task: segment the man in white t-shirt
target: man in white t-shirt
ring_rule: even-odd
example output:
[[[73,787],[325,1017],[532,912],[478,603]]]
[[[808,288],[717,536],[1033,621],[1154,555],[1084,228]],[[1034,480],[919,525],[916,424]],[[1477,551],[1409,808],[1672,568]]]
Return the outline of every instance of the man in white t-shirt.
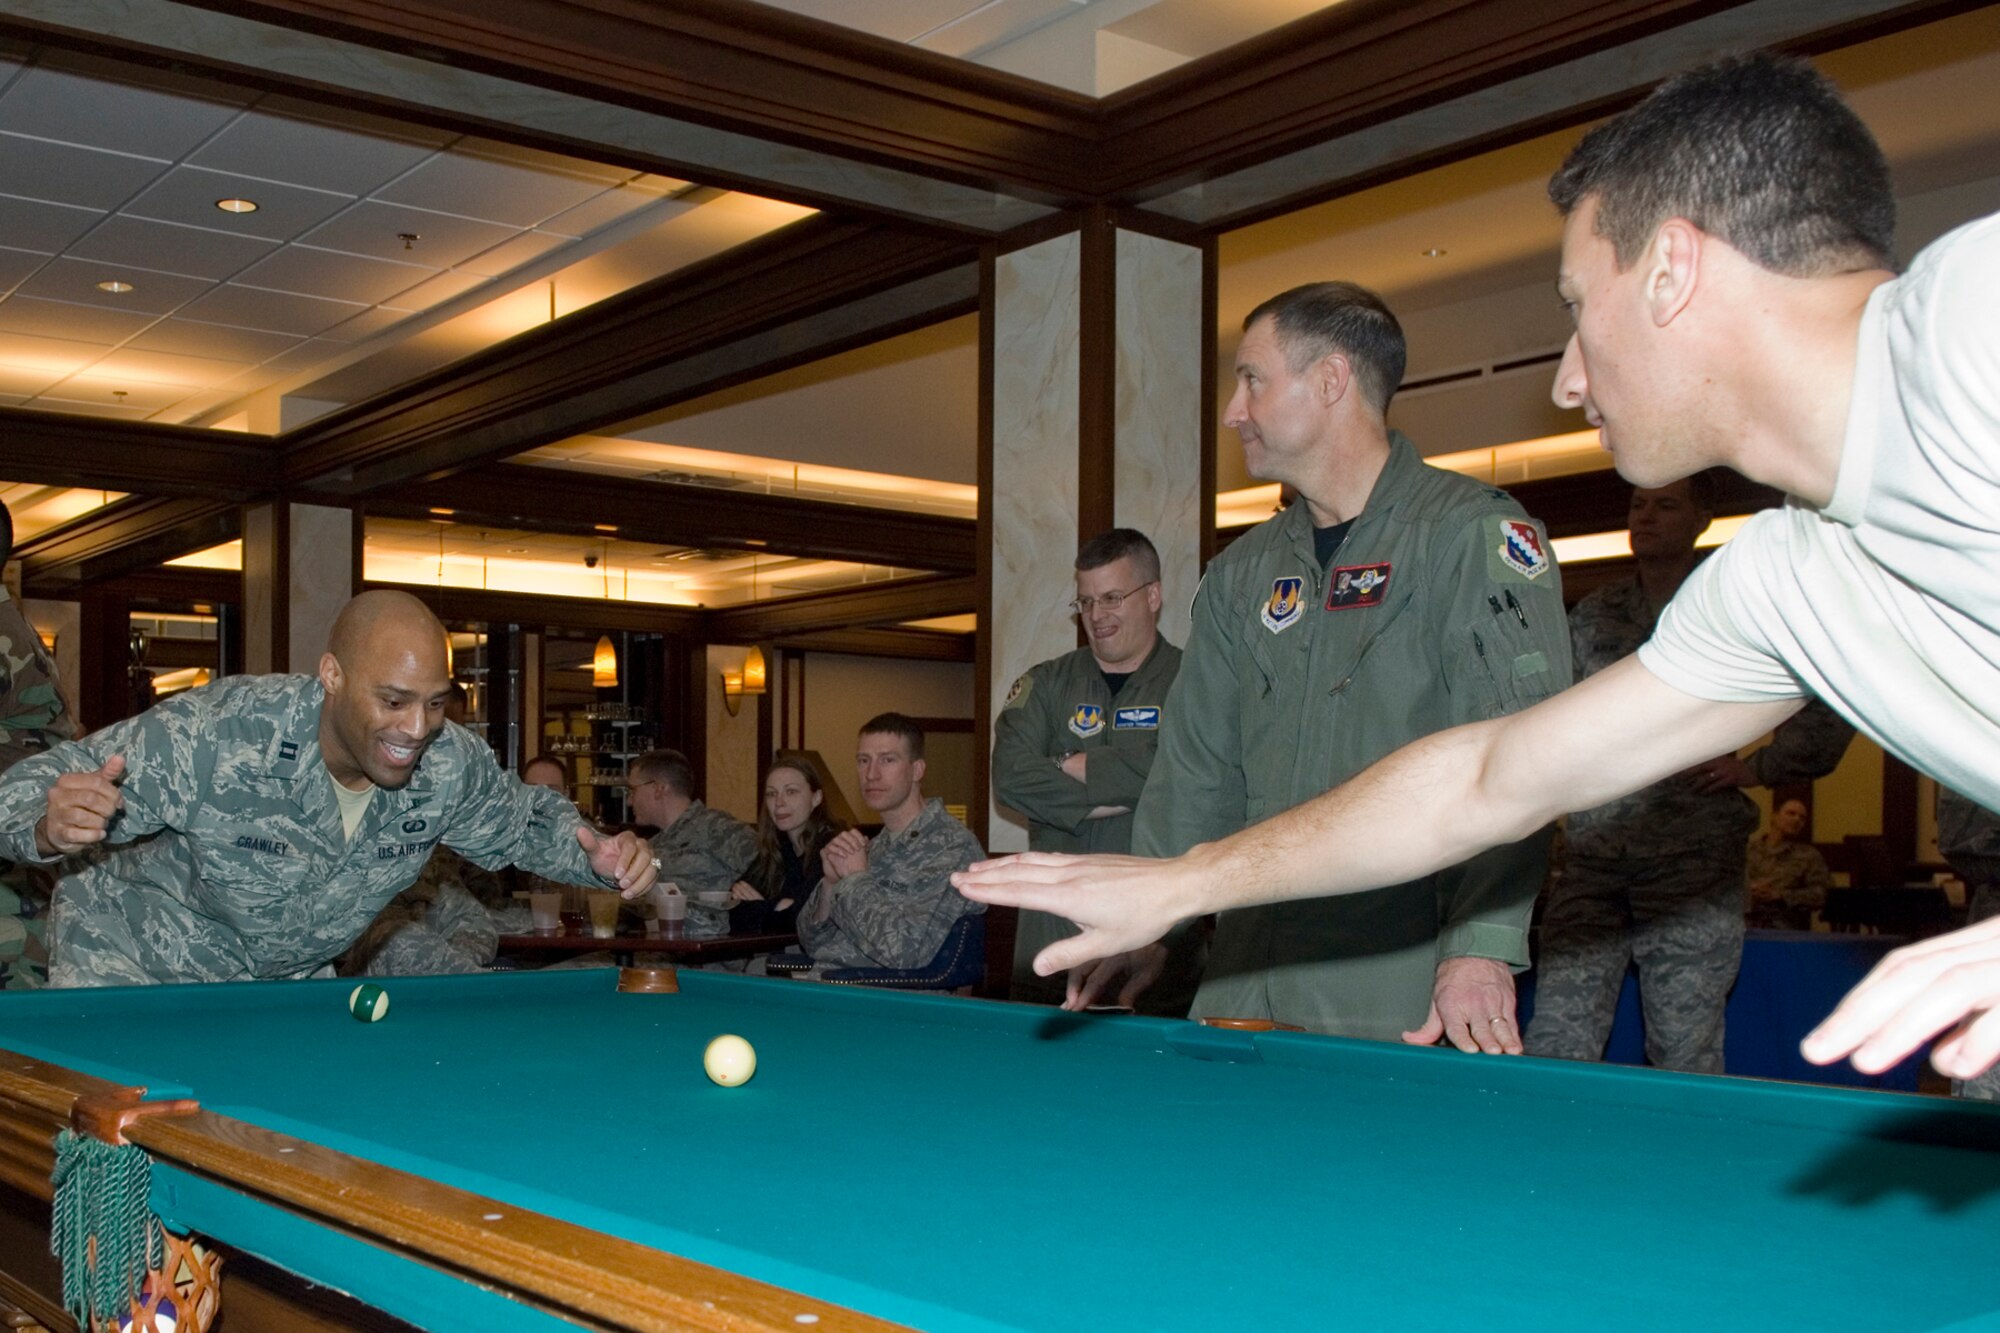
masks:
[[[1817,694],[1900,757],[1988,805],[2000,803],[2000,218],[1974,222],[1932,245],[1901,279],[1892,274],[1894,203],[1880,148],[1831,86],[1802,62],[1756,55],[1723,61],[1680,77],[1582,140],[1549,187],[1565,218],[1559,292],[1577,323],[1555,384],[1559,404],[1582,407],[1628,481],[1653,488],[1717,464],[1786,490],[1793,502],[1758,517],[1684,585],[1641,653],[1522,713],[1431,735],[1309,804],[1169,862],[1028,856],[977,867],[958,883],[975,900],[1056,911],[1083,928],[1037,959],[1044,974],[1146,943],[1198,913],[1401,883],[1751,742]],[[1931,1057],[1941,1072],[1967,1078],[2000,1058],[2000,919],[1893,953],[1805,1043],[1807,1057],[1879,1072],[1960,1019]]]

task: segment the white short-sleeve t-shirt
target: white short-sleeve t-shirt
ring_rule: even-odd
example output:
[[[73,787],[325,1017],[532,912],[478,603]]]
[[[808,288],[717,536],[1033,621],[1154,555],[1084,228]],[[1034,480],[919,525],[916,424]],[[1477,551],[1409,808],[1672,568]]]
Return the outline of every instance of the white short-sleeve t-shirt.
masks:
[[[1905,275],[1874,290],[1860,325],[1853,392],[1834,497],[1823,510],[1798,502],[1755,516],[1717,556],[1698,568],[1666,609],[1640,660],[1654,675],[1690,696],[1753,703],[1816,693],[1894,754],[1990,808],[2000,808],[2000,214],[1962,227],[1925,249]]]

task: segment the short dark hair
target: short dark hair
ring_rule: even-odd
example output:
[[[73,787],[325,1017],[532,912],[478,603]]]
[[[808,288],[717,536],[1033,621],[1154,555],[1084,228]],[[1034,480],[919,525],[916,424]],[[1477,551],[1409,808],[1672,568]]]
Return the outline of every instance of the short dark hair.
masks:
[[[1074,566],[1077,573],[1097,569],[1128,558],[1144,583],[1158,582],[1162,573],[1158,550],[1145,534],[1130,528],[1113,528],[1091,538],[1080,547]]]
[[[660,781],[681,796],[692,799],[695,793],[694,775],[690,762],[682,752],[670,749],[659,749],[646,752],[631,761],[627,770],[628,777],[644,781]]]
[[[915,760],[924,758],[925,744],[923,727],[914,719],[901,713],[890,711],[875,716],[861,726],[857,735],[894,735],[904,740],[910,759]]]
[[[1270,298],[1253,309],[1242,324],[1246,331],[1263,318],[1270,317],[1291,369],[1296,374],[1334,351],[1344,353],[1353,365],[1355,377],[1369,403],[1383,413],[1403,379],[1407,359],[1406,342],[1400,323],[1377,294],[1356,284],[1337,280],[1297,286]]]
[[[541,754],[533,757],[526,761],[521,770],[521,777],[525,780],[535,767],[543,765],[553,767],[561,776],[566,786],[568,781],[568,769],[562,760],[547,754]]]
[[[1645,101],[1585,135],[1551,180],[1548,195],[1566,218],[1588,198],[1597,199],[1596,233],[1611,242],[1621,271],[1636,262],[1663,222],[1681,216],[1773,273],[1804,278],[1893,266],[1895,204],[1888,165],[1872,134],[1826,78],[1801,59],[1756,54],[1725,58],[1662,83]]]

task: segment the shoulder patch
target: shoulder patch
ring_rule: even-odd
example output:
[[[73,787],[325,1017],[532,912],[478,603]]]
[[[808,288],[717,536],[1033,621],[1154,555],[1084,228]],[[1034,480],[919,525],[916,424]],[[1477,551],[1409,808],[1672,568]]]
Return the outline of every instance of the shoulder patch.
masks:
[[[1024,673],[1015,680],[1006,695],[1003,705],[1003,709],[1012,707],[1026,700],[1032,690],[1032,673]]]
[[[1506,583],[1534,582],[1553,569],[1546,538],[1538,524],[1531,520],[1492,516],[1484,522],[1490,576],[1495,582]]]

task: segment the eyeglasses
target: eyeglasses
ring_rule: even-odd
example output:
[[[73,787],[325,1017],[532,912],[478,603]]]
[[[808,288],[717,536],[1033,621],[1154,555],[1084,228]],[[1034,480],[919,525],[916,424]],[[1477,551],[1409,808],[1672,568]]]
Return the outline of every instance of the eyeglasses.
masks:
[[[1067,604],[1070,611],[1075,614],[1087,616],[1100,605],[1106,612],[1116,612],[1124,601],[1156,582],[1153,580],[1122,592],[1112,592],[1095,597],[1079,596]]]
[[[637,783],[628,783],[626,789],[630,793],[636,794],[636,792],[652,785],[665,785],[661,780],[645,780]]]

